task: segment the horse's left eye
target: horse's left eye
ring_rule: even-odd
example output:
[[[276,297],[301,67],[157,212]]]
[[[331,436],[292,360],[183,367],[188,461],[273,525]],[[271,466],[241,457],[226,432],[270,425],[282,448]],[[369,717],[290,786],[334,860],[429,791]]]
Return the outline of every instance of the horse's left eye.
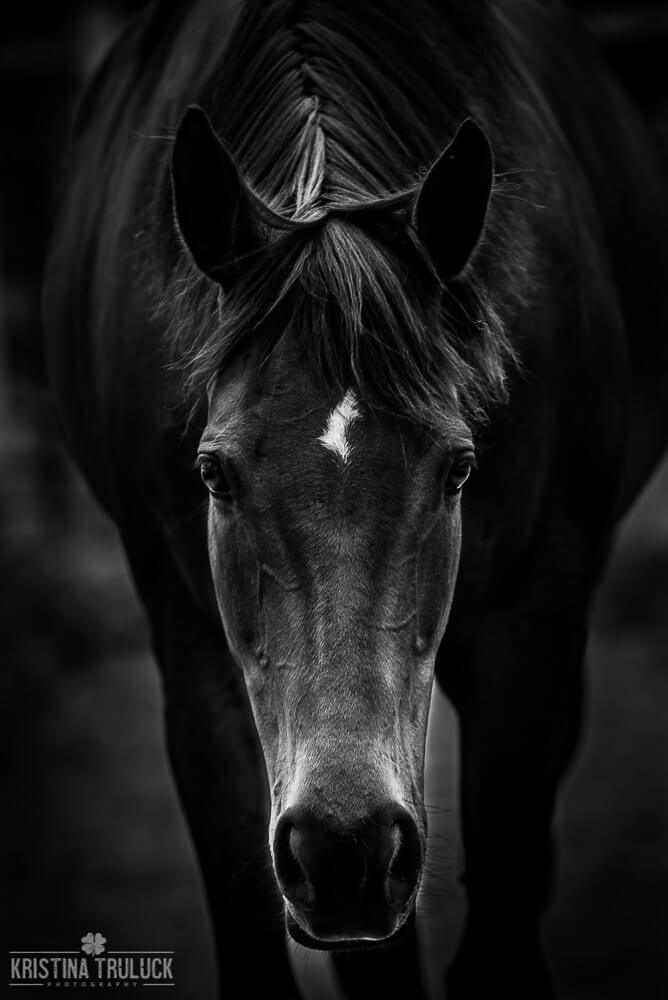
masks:
[[[475,461],[470,453],[456,457],[453,461],[449,469],[445,484],[445,493],[452,496],[458,494],[461,490],[469,477]]]
[[[198,464],[201,478],[207,488],[212,495],[220,499],[231,499],[231,491],[229,482],[218,460],[214,457],[208,455],[204,455],[199,457]]]

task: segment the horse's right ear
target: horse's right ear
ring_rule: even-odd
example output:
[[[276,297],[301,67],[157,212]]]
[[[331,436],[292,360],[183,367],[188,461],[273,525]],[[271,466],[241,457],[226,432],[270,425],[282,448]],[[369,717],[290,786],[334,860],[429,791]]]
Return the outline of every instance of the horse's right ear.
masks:
[[[173,147],[171,171],[173,197],[177,224],[181,235],[199,269],[206,275],[224,285],[233,280],[236,260],[254,250],[258,242],[250,197],[238,170],[226,148],[214,132],[207,116],[201,108],[192,105],[186,112],[178,128]]]

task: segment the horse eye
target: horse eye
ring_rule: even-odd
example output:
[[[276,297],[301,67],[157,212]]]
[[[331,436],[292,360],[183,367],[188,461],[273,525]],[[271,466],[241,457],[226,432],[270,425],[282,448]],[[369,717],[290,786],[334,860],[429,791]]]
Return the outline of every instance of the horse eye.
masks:
[[[231,500],[231,491],[229,483],[218,460],[210,455],[199,457],[198,464],[201,478],[210,493],[217,498]]]
[[[445,493],[452,496],[458,494],[462,489],[465,483],[469,477],[474,464],[474,460],[472,454],[466,454],[455,458],[449,469],[445,485]]]

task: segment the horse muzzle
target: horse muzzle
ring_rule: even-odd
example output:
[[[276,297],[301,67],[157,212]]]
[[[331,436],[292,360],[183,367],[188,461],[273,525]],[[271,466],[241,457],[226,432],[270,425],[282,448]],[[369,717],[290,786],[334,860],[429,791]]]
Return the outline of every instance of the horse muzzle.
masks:
[[[420,880],[424,859],[423,839],[414,820],[405,808],[397,804],[392,804],[361,820],[343,825],[332,818],[325,818],[304,807],[291,807],[280,817],[275,831],[273,852],[276,877],[288,905],[288,926],[295,940],[312,947],[330,948],[383,941],[397,933],[412,910]]]

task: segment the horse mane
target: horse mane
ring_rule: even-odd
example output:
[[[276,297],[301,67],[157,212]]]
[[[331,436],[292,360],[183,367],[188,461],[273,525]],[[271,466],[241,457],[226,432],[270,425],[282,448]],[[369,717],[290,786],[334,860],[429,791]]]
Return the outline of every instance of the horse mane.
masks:
[[[454,4],[450,37],[438,40],[428,5],[373,2],[352,7],[320,0],[251,0],[242,10],[220,66],[204,87],[200,101],[235,158],[251,190],[284,225],[267,225],[265,246],[242,262],[240,276],[228,293],[198,271],[178,237],[163,185],[161,238],[164,267],[155,311],[165,324],[171,363],[181,373],[186,396],[196,406],[208,382],[238,353],[244,352],[259,365],[281,337],[296,334],[314,372],[340,388],[352,387],[422,424],[441,426],[453,417],[452,394],[456,395],[463,416],[475,427],[483,422],[491,406],[507,398],[507,369],[515,360],[506,320],[526,295],[529,253],[526,226],[512,202],[516,181],[497,176],[484,239],[469,267],[443,291],[438,285],[410,224],[410,210],[421,177],[467,114],[488,125],[489,107],[477,107],[470,94],[473,68],[483,56],[498,80],[511,77],[495,47],[493,27],[479,14],[472,20]],[[496,149],[497,165],[504,162],[504,149]],[[462,43],[471,65],[458,56]]]

